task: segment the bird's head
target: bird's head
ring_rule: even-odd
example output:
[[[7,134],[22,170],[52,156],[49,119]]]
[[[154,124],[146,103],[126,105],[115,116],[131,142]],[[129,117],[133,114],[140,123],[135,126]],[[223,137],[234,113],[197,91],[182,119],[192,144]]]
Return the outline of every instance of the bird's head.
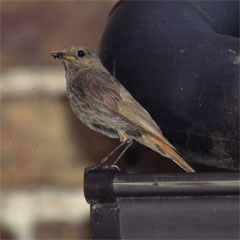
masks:
[[[100,59],[98,57],[95,53],[95,52],[85,47],[81,46],[72,46],[60,51],[53,51],[51,54],[54,59],[61,59],[66,69],[66,71],[70,70],[74,70],[87,69],[101,65]]]

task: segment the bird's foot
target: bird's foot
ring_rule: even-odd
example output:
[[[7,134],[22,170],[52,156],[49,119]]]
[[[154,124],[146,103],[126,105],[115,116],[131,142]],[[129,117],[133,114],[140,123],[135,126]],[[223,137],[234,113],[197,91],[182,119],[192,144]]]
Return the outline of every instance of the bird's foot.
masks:
[[[116,165],[108,165],[110,166],[105,166],[101,168],[104,169],[108,169],[115,170],[113,169],[120,171],[120,168]]]
[[[115,170],[120,171],[119,167],[116,165],[103,166],[93,165],[95,166],[90,166],[86,168],[85,169],[85,173],[88,173],[92,171],[100,169],[105,170]]]
[[[97,169],[100,169],[95,166],[90,166],[85,168],[85,173],[88,173]]]

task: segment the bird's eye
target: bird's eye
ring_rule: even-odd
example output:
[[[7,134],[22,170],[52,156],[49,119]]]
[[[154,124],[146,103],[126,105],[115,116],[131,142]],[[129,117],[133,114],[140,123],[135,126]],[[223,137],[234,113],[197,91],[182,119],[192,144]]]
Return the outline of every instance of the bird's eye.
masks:
[[[85,55],[85,54],[84,50],[79,50],[78,53],[79,58],[80,57],[84,57]]]

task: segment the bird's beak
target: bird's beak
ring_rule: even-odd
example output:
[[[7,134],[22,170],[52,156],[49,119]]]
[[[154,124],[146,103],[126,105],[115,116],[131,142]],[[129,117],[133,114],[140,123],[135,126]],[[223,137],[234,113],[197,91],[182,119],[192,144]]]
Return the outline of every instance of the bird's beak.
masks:
[[[58,58],[59,59],[74,60],[76,60],[76,58],[75,57],[66,55],[65,53],[60,51],[61,52],[55,51],[54,50],[51,54],[51,55],[54,59]]]

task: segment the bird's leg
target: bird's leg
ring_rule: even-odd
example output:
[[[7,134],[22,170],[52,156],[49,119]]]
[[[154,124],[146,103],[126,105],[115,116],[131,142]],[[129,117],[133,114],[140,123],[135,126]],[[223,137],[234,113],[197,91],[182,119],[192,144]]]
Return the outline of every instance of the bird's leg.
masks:
[[[128,143],[127,144],[123,150],[119,155],[115,161],[113,162],[112,167],[116,167],[116,164],[126,151],[130,148],[133,143],[133,142],[132,138],[130,141],[130,139],[128,140],[124,143]]]
[[[119,130],[121,129],[117,130],[120,140],[120,142],[127,143],[127,145],[119,155],[116,160],[115,160],[111,166],[106,166],[106,168],[115,168],[119,170],[119,169],[116,165],[116,164],[123,155],[132,144],[132,140],[128,139],[128,135],[126,134],[124,130]]]
[[[111,155],[112,155],[120,148],[125,144],[127,143],[125,142],[120,142],[120,144],[116,147],[105,157],[98,163],[95,165],[87,167],[86,170],[88,172],[92,170],[94,170],[100,168],[101,168]]]

